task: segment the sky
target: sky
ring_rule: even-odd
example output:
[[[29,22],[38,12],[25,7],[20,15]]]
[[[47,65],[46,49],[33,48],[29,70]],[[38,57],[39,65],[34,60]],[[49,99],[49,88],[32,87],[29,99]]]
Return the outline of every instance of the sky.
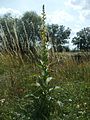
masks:
[[[0,0],[0,15],[7,14],[5,13],[10,12],[14,15],[17,16],[21,16],[24,12],[29,11],[34,11],[40,15],[41,15],[42,10],[42,6],[43,4],[45,5],[45,9],[47,18],[47,22],[50,24],[54,23],[55,24],[63,25],[67,28],[68,26],[71,30],[72,29],[71,35],[72,37],[76,34],[75,33],[79,31],[85,27],[90,27],[89,20],[90,22],[90,0]],[[70,44],[71,46],[71,41]]]

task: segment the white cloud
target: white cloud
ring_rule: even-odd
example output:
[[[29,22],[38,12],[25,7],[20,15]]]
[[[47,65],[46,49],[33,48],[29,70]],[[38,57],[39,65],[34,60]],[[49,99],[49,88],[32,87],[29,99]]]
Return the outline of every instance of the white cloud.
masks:
[[[64,3],[70,6],[74,9],[78,9],[83,10],[84,9],[85,10],[89,9],[90,11],[90,0],[68,0],[68,2]]]
[[[80,22],[84,23],[86,21],[84,20],[89,20],[90,18],[90,0],[67,0],[69,1],[65,2],[65,4],[67,7],[71,7],[72,9],[77,10],[75,11],[79,13],[78,19],[79,17]]]
[[[72,29],[72,33],[74,34],[81,30],[82,26],[78,24],[76,24],[72,27],[74,27],[74,29]]]
[[[60,24],[67,22],[73,21],[73,16],[68,13],[67,12],[62,10],[63,11],[58,10],[56,11],[55,11],[47,15],[47,18],[49,23]]]
[[[82,4],[84,4],[84,0],[67,0],[69,1],[65,2],[65,5],[70,7],[76,10],[77,9],[82,9]]]
[[[85,22],[85,20],[90,20],[90,10],[83,10],[79,13],[79,15],[80,13],[79,18],[82,22]]]
[[[9,8],[5,8],[3,7],[1,8],[0,9],[0,15],[3,15],[7,13],[10,13],[15,16],[19,17],[21,14],[18,10],[13,9]]]
[[[85,2],[83,9],[90,10],[90,0],[84,0]]]

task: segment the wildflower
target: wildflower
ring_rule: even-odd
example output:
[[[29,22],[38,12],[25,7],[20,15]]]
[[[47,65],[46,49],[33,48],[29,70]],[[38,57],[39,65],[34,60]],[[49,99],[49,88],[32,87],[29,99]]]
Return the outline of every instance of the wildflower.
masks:
[[[48,77],[46,80],[46,84],[48,84],[52,79],[52,77]]]
[[[76,108],[79,108],[80,106],[81,105],[77,105]]]
[[[53,89],[54,88],[50,88],[49,91],[52,91]]]
[[[1,99],[0,102],[3,103],[5,102],[5,99]]]
[[[55,89],[59,89],[61,87],[57,86],[56,85]]]
[[[41,85],[37,82],[36,81],[36,86],[39,87]]]
[[[58,100],[57,103],[59,106],[63,107],[63,103],[62,102]]]
[[[84,103],[84,105],[87,105],[87,103]]]
[[[72,102],[72,99],[69,99],[70,102]]]

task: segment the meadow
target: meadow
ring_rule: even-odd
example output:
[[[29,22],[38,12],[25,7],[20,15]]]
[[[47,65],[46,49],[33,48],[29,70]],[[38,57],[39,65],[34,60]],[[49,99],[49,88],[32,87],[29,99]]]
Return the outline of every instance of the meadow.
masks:
[[[52,108],[53,110],[51,115],[50,113],[50,118],[47,118],[47,120],[89,120],[90,118],[90,61],[85,61],[81,63],[77,64],[77,62],[72,60],[71,56],[70,58],[70,53],[56,53],[50,56],[49,57],[49,72],[52,77],[52,79],[49,85],[51,90],[52,88],[53,90],[50,94],[52,98],[53,104]],[[6,54],[4,53],[0,55],[0,120],[31,120],[30,116],[33,108],[32,104],[34,99],[34,93],[38,91],[38,88],[39,84],[35,82],[37,82],[37,76],[40,76],[40,70],[38,66],[34,63],[31,61],[21,60],[20,57],[16,56],[16,57],[10,54]],[[38,93],[38,96],[40,96],[40,93]],[[36,120],[40,120],[37,117]],[[34,106],[37,107],[38,110],[38,106]],[[46,103],[43,104],[47,104],[47,101]],[[48,109],[47,107],[46,110]]]
[[[42,25],[41,28],[40,33],[41,43],[39,48],[37,47],[31,51],[33,49],[29,48],[28,39],[24,24],[23,23],[24,30],[23,35],[24,33],[24,48],[27,48],[22,51],[22,48],[20,48],[19,43],[19,37],[21,38],[18,34],[17,29],[13,25],[14,32],[10,31],[7,24],[6,25],[6,33],[9,33],[9,35],[5,34],[4,33],[2,28],[2,33],[1,33],[4,46],[4,48],[0,53],[0,120],[90,120],[90,53],[88,52],[83,53],[83,52],[78,53],[68,52],[53,52],[52,49],[48,51],[47,42],[47,33],[45,25],[45,16],[44,5],[43,7]],[[78,57],[80,58],[74,57],[78,55],[82,57]]]

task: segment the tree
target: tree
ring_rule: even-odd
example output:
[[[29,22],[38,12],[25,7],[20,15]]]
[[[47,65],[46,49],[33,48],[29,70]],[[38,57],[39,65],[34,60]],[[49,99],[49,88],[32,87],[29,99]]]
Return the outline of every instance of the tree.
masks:
[[[77,49],[86,51],[90,50],[90,27],[88,27],[81,30],[82,31],[77,32],[75,37],[72,39],[72,43],[77,46]]]
[[[38,40],[40,39],[40,29],[42,22],[41,17],[36,14],[37,13],[30,11],[32,12],[26,12],[21,19],[22,22],[23,20],[25,28],[27,33],[28,39],[32,41],[32,43],[34,43]]]
[[[27,51],[30,49],[32,53],[35,52],[35,49],[34,49],[36,41],[40,40],[40,33],[39,33],[42,22],[41,17],[39,16],[34,12],[27,12],[20,18],[13,18],[11,14],[7,14],[0,18],[0,23],[2,28],[2,32],[3,30],[5,34],[4,38],[6,36],[7,45],[5,45],[9,48],[8,49],[12,51],[13,50],[17,51],[16,50],[16,48],[20,50],[22,54],[23,53],[29,52]],[[14,47],[14,43],[17,43],[19,44],[16,44]],[[3,39],[3,36],[2,37]],[[5,39],[4,40],[5,42]]]
[[[1,42],[4,46],[2,47],[5,47],[5,43],[6,45],[9,50],[12,50],[13,48],[13,40],[14,34],[13,30],[14,20],[16,20],[12,17],[10,13],[5,14],[3,17],[0,17],[0,31],[1,35],[0,33]]]
[[[48,30],[49,36],[51,40],[52,48],[53,46],[54,51],[58,51],[58,52],[62,51],[63,47],[64,44],[69,42],[66,40],[69,39],[70,34],[71,30],[69,28],[65,29],[66,28],[62,25],[60,26],[56,24],[51,24],[53,25],[48,25]]]
[[[33,11],[29,12],[24,13],[24,14],[21,19],[20,18],[17,22],[17,27],[19,39],[21,42],[20,41],[20,46],[24,46],[20,48],[24,48],[21,50],[24,51],[22,50],[26,51],[28,47],[29,47],[32,52],[35,52],[35,49],[34,49],[37,42],[38,41],[40,41],[41,40],[40,35],[40,30],[42,22],[41,17],[34,12]]]

